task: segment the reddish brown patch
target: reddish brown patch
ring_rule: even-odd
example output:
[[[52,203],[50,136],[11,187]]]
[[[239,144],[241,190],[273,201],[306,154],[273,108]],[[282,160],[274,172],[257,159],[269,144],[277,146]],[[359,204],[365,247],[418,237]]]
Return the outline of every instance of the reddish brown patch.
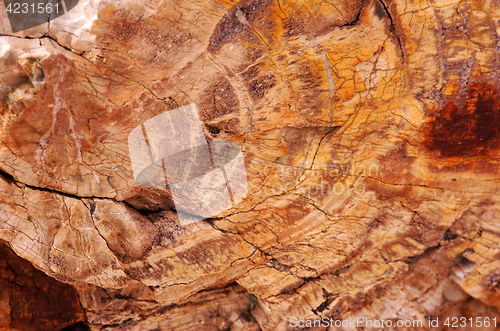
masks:
[[[306,3],[294,0],[284,3],[272,0],[241,0],[234,5],[219,22],[212,35],[208,47],[208,51],[215,54],[224,44],[241,41],[246,44],[258,48],[266,48],[272,45],[280,45],[280,38],[293,38],[299,35],[314,36],[325,35],[337,27],[349,27],[358,24],[369,1],[363,0],[342,0],[337,6],[329,4],[325,5],[316,0]]]
[[[76,290],[71,286],[59,282],[33,267],[29,262],[19,257],[11,250],[0,242],[0,329],[33,330],[46,331],[57,330],[81,321],[85,321],[85,314],[80,304]],[[4,310],[5,306],[11,309]]]
[[[392,185],[383,183],[376,180],[366,179],[364,182],[366,190],[375,192],[381,200],[399,198],[412,196],[413,187],[410,185]]]
[[[500,143],[499,129],[500,125],[500,96],[497,86],[484,82],[474,82],[469,85],[468,91],[465,96],[458,96],[447,101],[444,107],[424,128],[425,146],[431,151],[443,157],[480,156],[490,156]]]
[[[498,271],[495,271],[486,278],[485,283],[485,287],[489,290],[495,292],[496,292],[500,291],[500,271],[496,270]]]
[[[259,77],[253,80],[248,84],[249,86],[249,91],[252,98],[252,99],[256,101],[262,98],[266,92],[267,91],[276,85],[276,79],[274,75],[271,74],[267,74],[269,75]]]
[[[384,181],[403,183],[411,183],[416,178],[411,173],[411,169],[416,157],[408,155],[407,146],[407,142],[400,142],[396,149],[392,150],[386,155],[382,155],[378,157],[379,163],[379,170],[381,178]]]
[[[217,80],[204,90],[200,99],[200,106],[202,113],[202,119],[205,121],[209,121],[236,111],[239,109],[239,102],[231,83],[224,78],[221,79]],[[220,133],[220,127],[217,133]]]

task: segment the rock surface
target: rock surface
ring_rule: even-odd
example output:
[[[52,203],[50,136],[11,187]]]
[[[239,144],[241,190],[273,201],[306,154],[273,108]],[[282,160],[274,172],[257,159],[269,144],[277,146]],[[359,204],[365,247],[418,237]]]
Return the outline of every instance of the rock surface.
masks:
[[[12,250],[0,243],[0,329],[53,331],[63,328],[85,320],[85,313],[79,301],[77,292],[72,286],[60,283],[33,267],[29,262],[18,257]]]
[[[216,0],[140,1],[82,0],[72,11],[43,25],[13,34],[5,12],[0,7],[0,119],[0,237],[20,256],[51,277],[76,288],[92,330],[290,330],[290,319],[355,318],[428,321],[429,317],[497,318],[500,325],[500,198],[498,194],[500,149],[500,65],[497,54],[500,46],[500,3],[492,0],[368,0],[296,1]],[[196,104],[207,141],[228,141],[242,146],[249,194],[240,204],[214,217],[186,225],[179,222],[170,190],[140,187],[134,179],[127,142],[130,132],[150,118],[188,104]]]

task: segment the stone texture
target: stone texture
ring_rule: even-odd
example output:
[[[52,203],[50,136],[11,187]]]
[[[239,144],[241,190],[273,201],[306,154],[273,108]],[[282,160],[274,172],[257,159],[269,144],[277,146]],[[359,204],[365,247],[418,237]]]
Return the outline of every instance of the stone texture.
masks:
[[[77,292],[72,286],[58,282],[35,268],[27,261],[22,259],[2,243],[0,243],[0,330],[30,330],[51,331],[60,329],[86,319],[85,313],[79,301]]]
[[[500,199],[498,195],[500,122],[499,84],[500,6],[497,1],[404,0],[328,1],[181,1],[82,0],[71,12],[42,26],[12,34],[5,14],[1,10],[0,65],[1,123],[0,136],[0,236],[20,256],[53,278],[76,287],[92,330],[288,330],[290,317],[304,319],[363,317],[398,319],[463,316],[499,317]],[[213,218],[185,225],[178,221],[170,190],[142,188],[135,182],[127,143],[129,133],[150,118],[193,102],[199,109],[206,141],[230,141],[243,147],[249,195],[239,204]]]

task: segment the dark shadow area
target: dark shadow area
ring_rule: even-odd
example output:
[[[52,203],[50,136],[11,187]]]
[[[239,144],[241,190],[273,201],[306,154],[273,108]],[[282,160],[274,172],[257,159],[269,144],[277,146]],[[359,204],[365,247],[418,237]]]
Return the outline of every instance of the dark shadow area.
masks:
[[[80,303],[77,291],[70,285],[59,282],[37,269],[29,262],[18,256],[5,242],[0,240],[0,330],[10,329],[21,330],[54,331],[85,320],[85,313]],[[72,331],[81,329],[68,329]]]
[[[90,327],[85,324],[81,322],[75,324],[64,328],[59,331],[91,331]]]

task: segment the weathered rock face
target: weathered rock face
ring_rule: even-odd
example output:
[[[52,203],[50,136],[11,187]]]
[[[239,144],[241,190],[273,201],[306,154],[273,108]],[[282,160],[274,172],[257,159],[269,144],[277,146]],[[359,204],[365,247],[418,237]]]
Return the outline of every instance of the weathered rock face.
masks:
[[[29,330],[51,331],[60,329],[77,322],[85,320],[85,312],[80,304],[76,290],[70,285],[62,284],[33,267],[29,262],[22,259],[4,245],[0,244],[0,322],[0,329]]]
[[[6,14],[1,11],[0,64],[1,113],[0,148],[0,239],[6,240],[16,253],[53,278],[76,287],[92,330],[285,330],[293,327],[289,319],[354,318],[422,320],[427,330],[429,317],[441,319],[440,328],[447,317],[488,317],[500,321],[500,199],[496,191],[499,178],[500,77],[497,51],[500,46],[500,4],[496,1],[403,0],[329,1],[138,1],[83,0],[70,12],[42,26],[12,34]],[[240,145],[245,161],[248,194],[238,205],[209,219],[185,225],[178,221],[170,189],[140,187],[135,180],[129,154],[128,137],[131,131],[157,115],[190,104],[196,105],[207,142],[227,141]]]

